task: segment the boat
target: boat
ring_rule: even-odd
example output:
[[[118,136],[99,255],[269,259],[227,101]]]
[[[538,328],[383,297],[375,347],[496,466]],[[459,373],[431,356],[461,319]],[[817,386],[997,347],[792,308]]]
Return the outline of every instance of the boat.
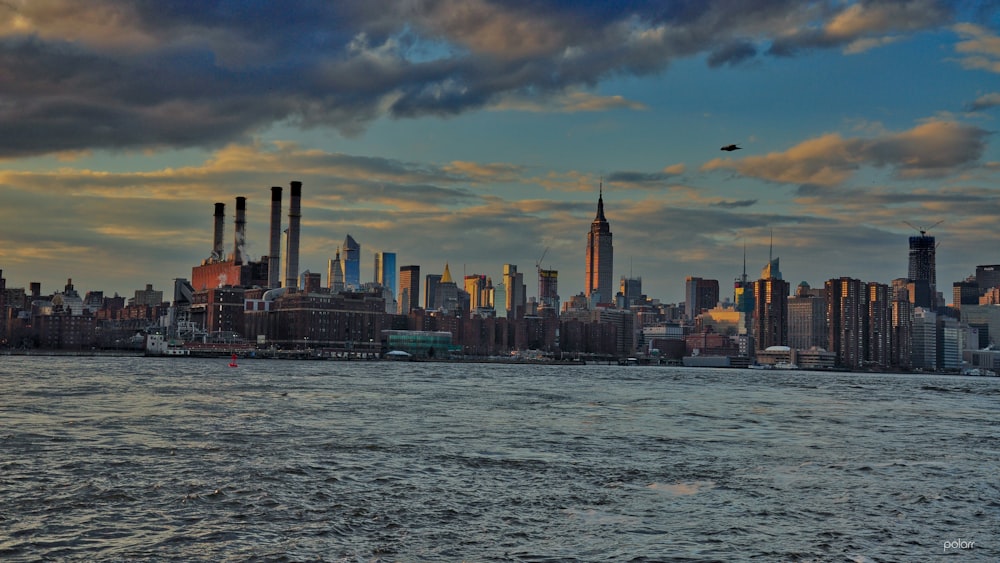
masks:
[[[800,368],[795,364],[787,362],[778,362],[774,365],[774,369],[785,370],[796,370]]]
[[[770,364],[763,364],[753,363],[748,366],[749,369],[760,370],[769,370],[774,369],[774,366]]]

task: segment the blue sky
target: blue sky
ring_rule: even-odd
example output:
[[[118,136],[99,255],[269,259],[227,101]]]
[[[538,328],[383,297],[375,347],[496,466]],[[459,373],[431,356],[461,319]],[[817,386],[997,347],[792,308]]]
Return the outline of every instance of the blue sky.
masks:
[[[266,255],[270,186],[303,181],[302,269],[322,272],[348,233],[362,244],[362,279],[371,279],[373,251],[397,252],[397,265],[420,264],[422,273],[485,274],[499,280],[504,262],[530,273],[547,247],[543,267],[558,270],[563,300],[583,290],[585,243],[601,180],[615,247],[614,276],[642,276],[645,294],[669,302],[682,301],[685,276],[716,278],[725,289],[742,270],[744,244],[751,278],[767,263],[771,233],[785,279],[817,286],[835,276],[887,283],[906,274],[907,236],[937,223],[939,291],[973,273],[976,265],[1000,263],[996,226],[1000,208],[996,122],[1000,106],[1000,10],[995,2],[833,1],[566,2],[463,0],[372,2],[88,2],[15,0],[0,5],[0,266],[11,287],[39,281],[48,293],[72,278],[77,288],[129,295],[149,283],[165,290],[211,253],[213,203],[226,202],[229,242],[236,196],[248,197],[248,253]],[[718,149],[731,142],[743,148],[730,153]]]

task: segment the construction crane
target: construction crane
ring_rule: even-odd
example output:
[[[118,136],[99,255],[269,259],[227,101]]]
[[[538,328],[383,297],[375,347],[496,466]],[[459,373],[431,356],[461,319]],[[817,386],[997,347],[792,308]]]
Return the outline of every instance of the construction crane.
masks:
[[[541,266],[541,264],[545,257],[549,248],[548,245],[544,250],[541,256],[536,262],[536,271],[540,272]]]
[[[922,228],[918,227],[907,221],[902,221],[903,223],[919,232],[921,236],[925,236],[928,231],[939,225],[945,221],[941,220],[926,228]]]

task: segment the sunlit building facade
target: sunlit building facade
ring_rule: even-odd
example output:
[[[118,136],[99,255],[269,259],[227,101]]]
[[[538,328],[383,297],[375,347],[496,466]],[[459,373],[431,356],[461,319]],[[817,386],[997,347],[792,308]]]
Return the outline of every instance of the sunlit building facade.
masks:
[[[592,305],[610,302],[614,297],[613,276],[613,252],[612,235],[609,224],[605,216],[603,200],[603,185],[599,197],[596,217],[592,223],[587,241],[585,293]]]

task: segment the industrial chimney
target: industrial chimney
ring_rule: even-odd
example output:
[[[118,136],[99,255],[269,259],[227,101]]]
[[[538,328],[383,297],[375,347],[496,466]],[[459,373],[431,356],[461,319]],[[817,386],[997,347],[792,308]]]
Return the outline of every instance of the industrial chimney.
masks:
[[[281,232],[281,209],[282,187],[278,186],[272,187],[270,230],[270,242],[268,262],[268,286],[272,288],[277,288],[281,286],[281,271],[280,254]]]
[[[290,184],[291,188],[290,205],[288,217],[289,221],[287,240],[284,288],[297,288],[299,261],[299,243],[301,212],[301,182],[293,180]]]
[[[214,222],[214,228],[213,249],[210,258],[211,261],[221,261],[225,259],[224,248],[223,232],[224,226],[224,213],[225,203],[215,203]]]
[[[233,263],[236,265],[243,265],[244,253],[246,238],[246,198],[241,196],[236,198],[235,235],[233,257]]]

